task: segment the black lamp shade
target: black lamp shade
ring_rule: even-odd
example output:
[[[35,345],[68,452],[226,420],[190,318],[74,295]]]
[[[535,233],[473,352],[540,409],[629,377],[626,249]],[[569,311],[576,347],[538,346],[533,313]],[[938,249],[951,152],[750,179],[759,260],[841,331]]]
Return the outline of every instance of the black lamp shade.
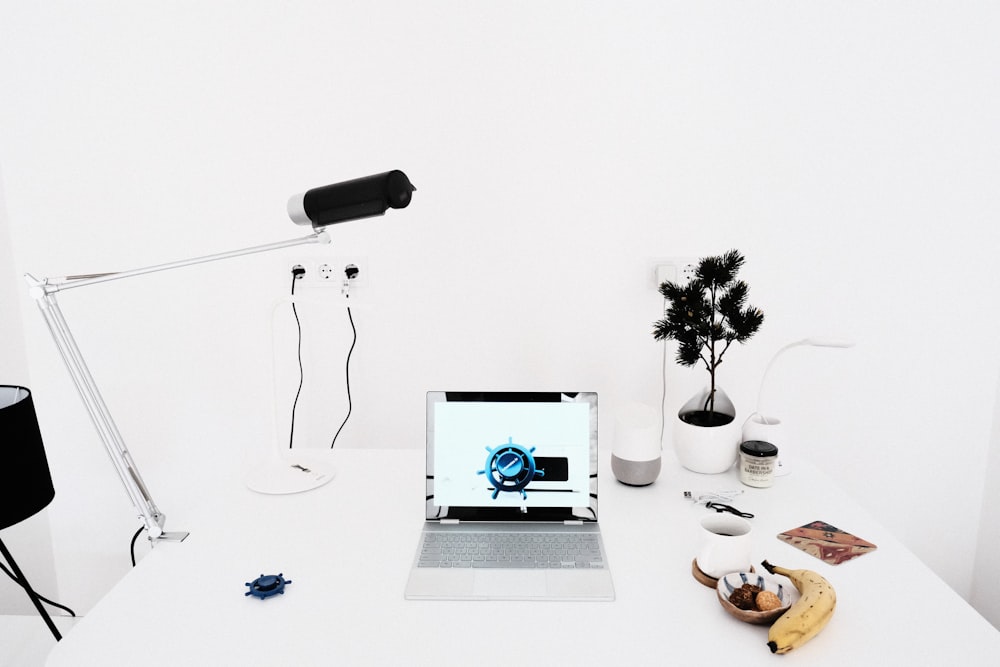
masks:
[[[5,470],[0,485],[0,529],[4,529],[34,515],[46,507],[54,498],[54,490],[30,390],[20,386],[0,385],[0,454],[3,458]]]
[[[408,207],[415,189],[405,173],[399,170],[386,172],[312,189],[302,194],[293,196],[288,203],[288,211],[291,218],[297,225],[312,225],[315,230],[336,223],[382,215],[390,208],[399,209]]]

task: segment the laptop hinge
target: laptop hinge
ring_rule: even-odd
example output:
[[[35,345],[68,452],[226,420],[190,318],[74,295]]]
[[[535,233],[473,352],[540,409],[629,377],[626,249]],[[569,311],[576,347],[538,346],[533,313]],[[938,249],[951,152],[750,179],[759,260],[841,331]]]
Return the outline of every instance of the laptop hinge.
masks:
[[[439,523],[442,524],[456,525],[459,524],[460,520],[456,519],[450,519],[444,518],[439,520]]]
[[[581,520],[564,520],[564,525],[583,525],[583,521]]]

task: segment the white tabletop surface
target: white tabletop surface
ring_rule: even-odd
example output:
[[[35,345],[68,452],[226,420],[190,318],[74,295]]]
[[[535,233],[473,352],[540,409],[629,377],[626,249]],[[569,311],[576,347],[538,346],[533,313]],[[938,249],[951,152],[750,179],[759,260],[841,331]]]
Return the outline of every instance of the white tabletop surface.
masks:
[[[218,490],[196,522],[183,525],[192,534],[184,543],[159,544],[74,627],[49,655],[48,667],[96,665],[554,665],[773,665],[997,665],[1000,654],[1000,633],[822,473],[804,461],[767,490],[741,486],[735,470],[715,476],[690,473],[665,456],[661,477],[651,487],[629,488],[613,480],[607,451],[602,453],[599,517],[617,594],[614,602],[449,602],[404,600],[403,591],[423,520],[424,466],[422,450],[334,450],[337,477],[328,485],[299,495],[271,496],[253,493],[235,478]],[[819,636],[788,654],[775,657],[766,646],[767,628],[739,622],[725,613],[712,590],[695,581],[689,570],[699,542],[697,522],[710,511],[683,498],[683,491],[744,489],[735,506],[753,514],[755,560],[818,571],[832,583],[838,594],[837,613]],[[877,544],[877,551],[834,567],[776,539],[779,532],[817,520],[824,521]],[[280,573],[292,581],[285,594],[262,601],[245,595],[246,583],[260,575]]]

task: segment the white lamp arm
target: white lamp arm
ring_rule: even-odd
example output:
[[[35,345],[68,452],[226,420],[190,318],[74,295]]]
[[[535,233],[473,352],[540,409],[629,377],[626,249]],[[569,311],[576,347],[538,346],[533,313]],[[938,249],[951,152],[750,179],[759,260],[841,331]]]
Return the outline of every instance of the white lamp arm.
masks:
[[[851,347],[856,343],[847,339],[828,337],[809,337],[788,344],[779,349],[771,359],[768,364],[763,375],[758,393],[758,400],[756,408],[757,414],[761,414],[760,411],[765,383],[769,373],[776,360],[786,351],[791,348],[804,345],[809,346],[823,347],[846,348]]]
[[[151,542],[160,539],[180,541],[187,537],[187,532],[164,532],[165,515],[158,509],[135,464],[76,343],[56,299],[57,292],[75,287],[79,287],[202,263],[311,243],[329,243],[330,239],[326,231],[319,231],[306,237],[122,272],[39,280],[29,274],[25,274],[30,294],[37,304],[102,442],[139,516],[143,521]]]
[[[99,283],[122,279],[204,263],[312,243],[327,244],[331,241],[326,231],[321,230],[304,237],[225,252],[125,271],[62,277],[58,278],[46,278],[39,281],[28,274],[25,275],[30,287],[41,287],[47,294],[78,287],[83,287]]]

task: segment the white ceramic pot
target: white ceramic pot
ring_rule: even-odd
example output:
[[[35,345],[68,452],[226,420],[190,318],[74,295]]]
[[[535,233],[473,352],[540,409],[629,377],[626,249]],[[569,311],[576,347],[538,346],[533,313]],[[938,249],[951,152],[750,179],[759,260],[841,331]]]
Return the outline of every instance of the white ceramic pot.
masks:
[[[679,415],[703,407],[707,394],[707,390],[695,396],[682,407],[674,420],[673,439],[676,456],[683,467],[695,472],[707,474],[725,473],[737,460],[742,425],[735,418],[735,408],[730,400],[721,389],[716,389],[715,411],[734,417],[728,424],[710,427],[693,425],[682,420]]]

